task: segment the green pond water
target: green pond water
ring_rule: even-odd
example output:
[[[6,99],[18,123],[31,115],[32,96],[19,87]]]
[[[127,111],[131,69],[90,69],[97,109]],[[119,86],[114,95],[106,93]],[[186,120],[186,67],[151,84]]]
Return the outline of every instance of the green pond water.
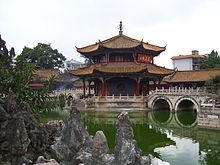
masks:
[[[143,112],[130,112],[129,115],[133,127],[134,137],[137,142],[138,147],[141,149],[144,155],[151,154],[163,160],[171,163],[171,165],[220,165],[220,131],[214,131],[203,129],[197,129],[197,116],[196,112],[191,111],[187,111],[175,113],[171,113],[165,110],[161,111]],[[117,117],[121,112],[83,112],[82,115],[82,119],[88,131],[91,135],[94,135],[96,131],[101,130],[104,132],[107,138],[110,152],[114,153],[116,127]]]

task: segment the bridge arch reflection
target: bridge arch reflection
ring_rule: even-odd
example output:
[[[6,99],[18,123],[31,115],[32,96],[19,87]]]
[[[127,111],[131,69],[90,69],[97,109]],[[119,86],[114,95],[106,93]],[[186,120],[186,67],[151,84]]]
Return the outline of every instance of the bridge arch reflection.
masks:
[[[196,126],[197,124],[197,115],[196,111],[188,110],[190,111],[181,111],[173,113],[174,112],[167,111],[161,110],[163,111],[158,111],[154,110],[154,111],[148,113],[148,118],[151,124],[157,127],[166,126],[166,127],[187,128],[192,128]]]
[[[190,110],[192,111],[178,112],[174,113],[174,117],[176,121],[176,123],[180,126],[184,128],[191,128],[196,126],[197,124],[197,113],[198,112],[194,111]]]
[[[171,112],[172,111],[166,110],[161,110],[163,111],[159,110],[155,110],[151,112],[150,112],[148,117],[153,121],[154,121],[157,126],[164,126],[169,124],[172,120],[173,116]],[[162,115],[160,114],[163,113]]]

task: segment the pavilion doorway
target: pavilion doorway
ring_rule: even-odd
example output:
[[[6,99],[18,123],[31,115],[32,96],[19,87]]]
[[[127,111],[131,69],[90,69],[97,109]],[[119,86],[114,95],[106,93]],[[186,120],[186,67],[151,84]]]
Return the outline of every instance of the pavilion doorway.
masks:
[[[107,81],[108,91],[108,95],[113,96],[111,95],[120,96],[118,95],[127,96],[125,95],[133,96],[135,92],[136,85],[136,81],[130,78],[126,77],[116,77],[114,78],[108,79]]]

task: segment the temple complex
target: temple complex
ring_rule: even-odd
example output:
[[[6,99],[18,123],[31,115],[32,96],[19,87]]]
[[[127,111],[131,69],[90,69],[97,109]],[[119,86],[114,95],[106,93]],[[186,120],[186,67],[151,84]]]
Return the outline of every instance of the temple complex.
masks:
[[[88,63],[87,67],[69,71],[72,74],[81,78],[83,82],[83,96],[86,97],[86,86],[88,95],[101,96],[144,96],[148,95],[151,88],[154,88],[162,81],[163,77],[172,74],[174,70],[169,69],[155,65],[154,62],[154,57],[158,56],[161,52],[165,51],[166,47],[162,47],[150,44],[147,42],[137,40],[129,37],[123,34],[122,27],[122,23],[120,22],[119,34],[111,38],[107,39],[103,41],[99,41],[93,44],[83,47],[76,49],[83,57],[87,59]]]
[[[200,70],[192,70],[180,71],[176,71],[174,74],[164,77],[163,82],[166,82],[171,87],[189,88],[195,88],[204,86],[206,81],[208,81],[213,78],[217,76],[220,76],[220,69],[204,69]]]

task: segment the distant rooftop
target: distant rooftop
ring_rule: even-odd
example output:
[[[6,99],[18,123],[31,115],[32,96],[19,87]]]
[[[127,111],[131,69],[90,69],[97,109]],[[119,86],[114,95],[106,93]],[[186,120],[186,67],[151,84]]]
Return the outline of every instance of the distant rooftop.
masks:
[[[174,56],[170,59],[175,60],[182,59],[197,58],[203,58],[207,57],[207,54],[203,55],[199,55],[199,51],[195,50],[194,51],[193,49],[192,54],[188,55],[182,55]]]
[[[171,83],[189,82],[196,82],[207,81],[217,76],[220,76],[220,69],[208,69],[206,70],[201,70],[179,71],[175,72],[172,76],[168,76],[163,79],[163,81]]]
[[[83,64],[83,63],[72,59],[70,60],[65,61],[68,63]]]

